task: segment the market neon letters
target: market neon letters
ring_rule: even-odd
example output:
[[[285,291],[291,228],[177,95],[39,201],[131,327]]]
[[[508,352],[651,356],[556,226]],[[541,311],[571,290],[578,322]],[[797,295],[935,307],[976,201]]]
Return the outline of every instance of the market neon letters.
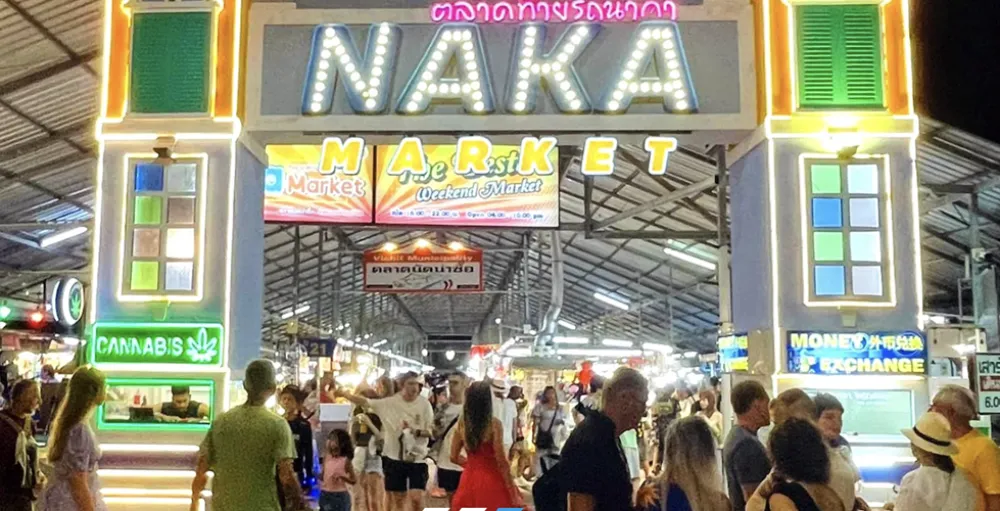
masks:
[[[479,136],[472,136],[468,137],[462,137],[458,140],[455,169],[455,172],[460,175],[465,175],[471,172],[480,175],[487,174],[490,170],[487,160],[492,153],[492,143],[486,138]]]
[[[365,148],[364,139],[357,137],[351,137],[344,141],[338,137],[332,137],[324,140],[320,159],[319,172],[323,174],[330,174],[340,172],[349,175],[356,175],[360,172],[365,154]]]
[[[513,36],[508,85],[504,98],[505,113],[530,114],[535,111],[539,90],[544,83],[557,111],[567,114],[591,113],[626,114],[635,102],[660,104],[666,113],[693,113],[699,109],[678,27],[674,21],[638,22],[628,45],[615,52],[624,56],[620,63],[611,63],[619,69],[607,83],[596,85],[598,94],[592,95],[578,77],[575,63],[588,49],[602,27],[599,23],[579,22],[567,27],[548,53],[544,53],[547,31],[546,24],[526,23]],[[383,23],[370,27],[366,54],[362,60],[346,25],[319,25],[315,29],[302,106],[303,116],[327,115],[331,113],[335,90],[345,90],[352,113],[371,115],[388,114],[390,84],[398,70],[396,55],[404,41],[400,27]],[[474,23],[449,23],[441,25],[424,52],[424,56],[412,70],[395,104],[394,113],[402,115],[427,114],[435,104],[460,104],[465,114],[486,115],[497,113],[491,77],[495,74],[489,66],[480,27]],[[592,97],[601,98],[595,105]]]
[[[555,172],[549,155],[555,148],[558,140],[554,137],[526,137],[522,139],[520,150],[520,158],[518,162],[517,172],[522,175],[531,175],[535,174],[544,175],[550,175]]]
[[[648,166],[648,172],[652,175],[664,175],[667,169],[669,156],[677,147],[677,139],[670,137],[648,137],[644,143],[644,148],[650,155]]]
[[[94,328],[90,357],[94,363],[165,364],[206,365],[220,365],[224,351],[222,326],[215,324],[166,324],[144,323],[131,324],[125,323],[104,324],[98,323]]]
[[[616,138],[606,137],[594,137],[586,140],[580,168],[584,175],[604,176],[613,174],[615,167],[615,161],[614,156],[618,143]]]

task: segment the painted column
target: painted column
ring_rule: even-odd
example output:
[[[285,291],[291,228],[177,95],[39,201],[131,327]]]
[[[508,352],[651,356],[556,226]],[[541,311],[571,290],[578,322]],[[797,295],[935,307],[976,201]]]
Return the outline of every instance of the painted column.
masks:
[[[263,170],[238,142],[241,127],[237,114],[239,44],[242,8],[240,0],[165,2],[138,0],[107,0],[106,6],[101,114],[96,133],[99,143],[91,318],[92,330],[87,346],[89,361],[109,374],[109,400],[95,415],[97,434],[104,450],[102,481],[111,507],[132,510],[145,504],[188,509],[184,499],[133,495],[129,490],[140,479],[144,488],[188,489],[196,450],[212,420],[229,405],[230,368],[239,359],[240,369],[248,356],[235,348],[234,298],[238,285],[258,288],[255,299],[247,299],[257,323],[240,321],[240,327],[256,331],[242,342],[259,349],[261,263],[237,285],[233,269],[248,260],[235,254],[246,247],[258,262],[263,248],[251,231],[263,231],[257,216],[242,246],[235,243],[237,210],[253,216],[253,199],[236,189],[238,165],[246,168],[248,186],[259,185]],[[189,387],[192,398],[207,405],[210,414],[202,421],[167,423],[154,419],[152,407],[171,400],[171,387]],[[167,470],[156,477],[137,468]]]
[[[921,332],[922,299],[915,143],[918,122],[913,107],[907,0],[866,1],[761,0],[757,2],[762,128],[732,168],[734,330],[750,333],[750,371],[770,376],[773,392],[793,387],[812,389],[911,389],[917,413],[926,402],[926,351]]]

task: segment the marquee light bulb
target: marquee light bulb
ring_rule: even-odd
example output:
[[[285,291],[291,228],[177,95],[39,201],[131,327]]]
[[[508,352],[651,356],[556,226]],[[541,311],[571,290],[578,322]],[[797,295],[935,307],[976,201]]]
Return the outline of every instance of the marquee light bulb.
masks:
[[[375,113],[384,109],[388,101],[388,87],[382,87],[382,75],[393,72],[393,66],[400,38],[395,36],[393,27],[386,23],[371,26],[368,35],[368,47],[362,60],[349,29],[344,25],[338,24],[317,28],[314,34],[314,50],[319,49],[320,60],[312,74],[313,90],[323,94],[320,100],[310,96],[307,110],[308,114],[328,113],[332,107],[335,81],[338,72],[350,77],[350,83],[355,87],[345,86],[349,104],[356,113]]]
[[[534,111],[537,101],[537,95],[543,80],[546,82],[548,91],[560,111],[573,113],[590,109],[590,103],[575,71],[574,62],[594,38],[599,26],[587,23],[576,23],[567,28],[562,34],[549,53],[543,54],[542,45],[546,38],[547,26],[538,24],[529,24],[522,26],[515,44],[515,53],[524,57],[519,61],[515,86],[506,99],[507,107],[516,113],[529,113]],[[563,71],[563,67],[568,67],[569,73]],[[577,96],[583,99],[577,100]]]
[[[491,89],[486,74],[478,70],[486,65],[482,42],[478,26],[467,24],[450,24],[441,27],[414,73],[419,79],[410,81],[401,95],[397,112],[409,114],[426,112],[436,100],[461,101],[466,113],[492,113],[494,109]],[[457,61],[456,77],[445,76],[448,65],[453,59]],[[471,97],[475,91],[488,91],[478,98]],[[417,95],[417,91],[427,91],[426,95]]]

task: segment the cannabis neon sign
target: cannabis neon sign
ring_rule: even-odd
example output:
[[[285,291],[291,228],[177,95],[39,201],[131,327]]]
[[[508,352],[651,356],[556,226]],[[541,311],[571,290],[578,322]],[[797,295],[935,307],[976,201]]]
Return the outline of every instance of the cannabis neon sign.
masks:
[[[94,328],[90,349],[90,359],[94,363],[171,364],[185,365],[216,366],[221,365],[222,358],[224,333],[222,326],[217,324],[179,323],[97,323]]]

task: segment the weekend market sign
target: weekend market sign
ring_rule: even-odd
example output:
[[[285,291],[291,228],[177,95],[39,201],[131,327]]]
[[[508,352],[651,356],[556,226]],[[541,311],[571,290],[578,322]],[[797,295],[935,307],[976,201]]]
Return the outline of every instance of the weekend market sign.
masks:
[[[753,12],[749,3],[715,0],[694,6],[662,2],[604,2],[598,11],[596,2],[527,0],[509,4],[502,2],[438,2],[422,9],[365,9],[309,8],[293,3],[260,4],[251,11],[247,93],[247,127],[264,145],[288,140],[276,133],[419,134],[601,133],[661,133],[702,130],[750,130],[756,125],[756,81],[753,63]]]
[[[96,364],[165,364],[211,366],[220,366],[222,362],[224,333],[222,326],[218,324],[198,323],[96,323],[94,327],[89,349],[90,361]]]
[[[927,349],[925,339],[919,332],[882,332],[878,333],[856,332],[820,332],[798,331],[788,333],[787,358],[787,370],[792,373],[839,375],[848,374],[926,374]]]

